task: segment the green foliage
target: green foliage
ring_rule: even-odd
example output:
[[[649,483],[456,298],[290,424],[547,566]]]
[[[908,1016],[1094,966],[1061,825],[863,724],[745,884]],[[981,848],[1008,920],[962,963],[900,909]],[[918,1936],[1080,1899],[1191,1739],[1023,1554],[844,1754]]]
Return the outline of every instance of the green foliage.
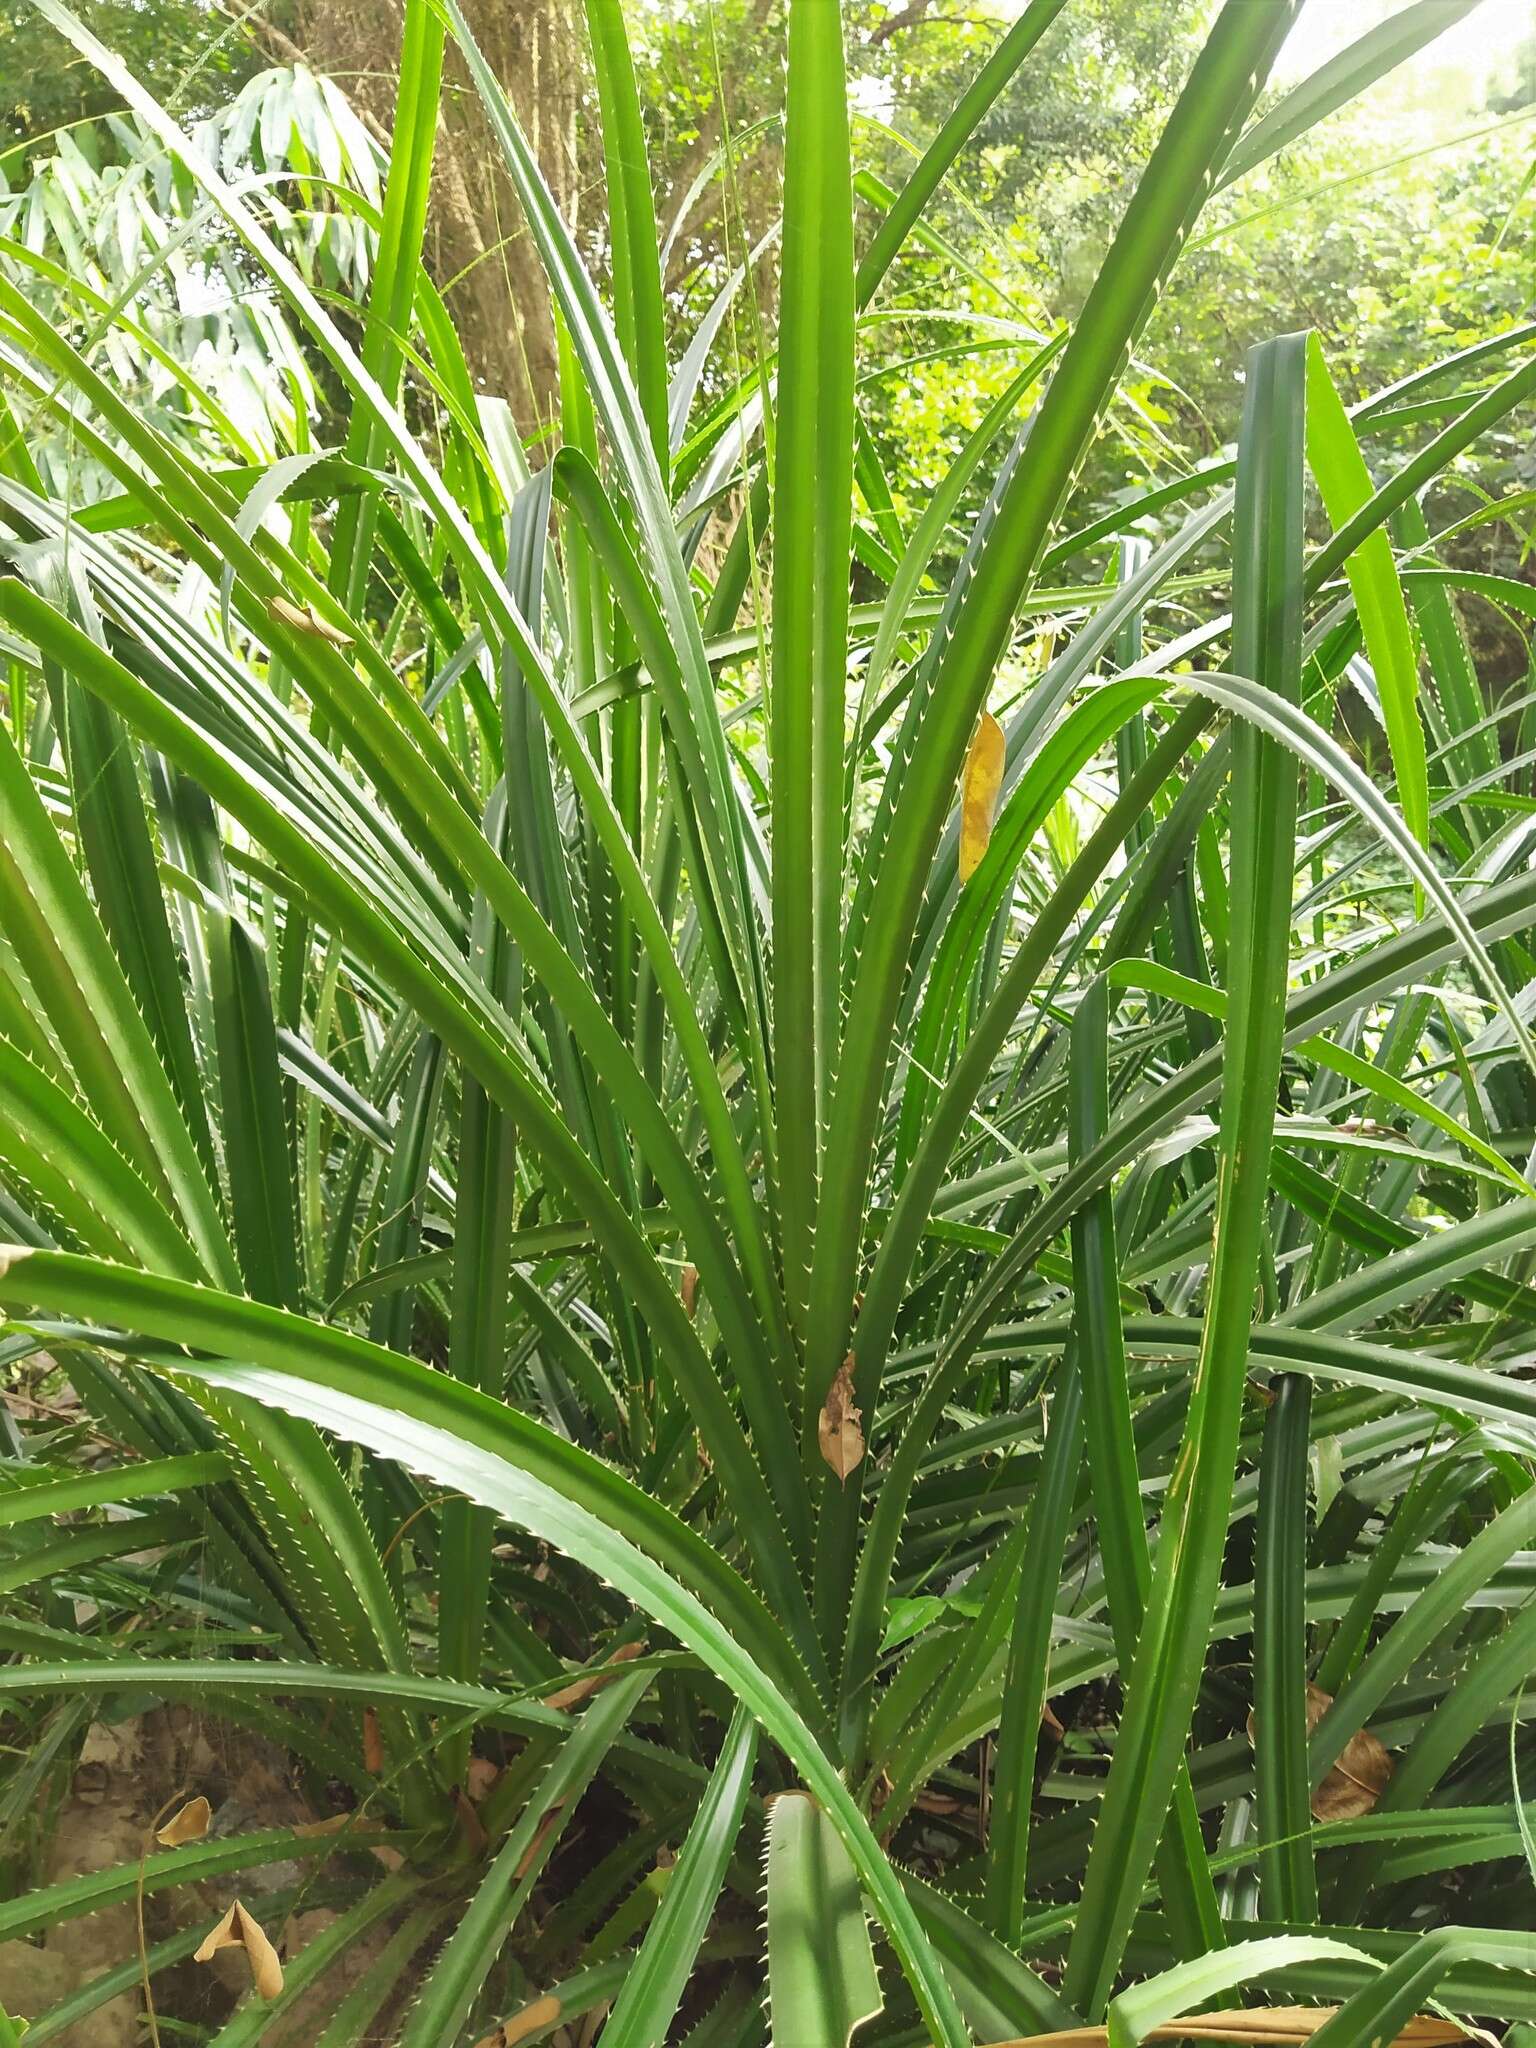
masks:
[[[915,162],[862,109],[860,80],[918,76],[878,12],[790,0],[781,220],[754,223],[730,153],[696,167],[728,230],[681,281],[670,270],[641,117],[696,20],[658,8],[634,57],[615,0],[588,0],[611,240],[595,277],[457,0],[413,0],[388,169],[335,93],[299,72],[265,73],[191,131],[59,0],[38,12],[118,107],[111,155],[62,141],[0,205],[0,658],[0,1364],[23,1395],[0,1443],[0,1847],[34,1878],[87,1725],[175,1701],[280,1747],[326,1833],[247,1827],[42,1884],[0,1911],[0,1940],[137,1900],[144,1943],[36,2021],[40,2040],[147,1984],[170,2025],[232,2048],[311,2013],[326,2048],[383,2036],[420,2048],[595,2033],[615,2048],[972,2044],[1083,2029],[1131,2044],[1233,1994],[1314,2007],[1324,2042],[1387,2039],[1436,2002],[1488,2022],[1536,2022],[1529,1872],[1536,1448],[1529,692],[1502,698],[1462,607],[1495,604],[1525,653],[1528,584],[1461,553],[1524,517],[1518,488],[1467,524],[1468,467],[1491,492],[1536,388],[1501,241],[1481,264],[1491,291],[1380,365],[1281,319],[1261,277],[1241,315],[1241,414],[1200,440],[1201,390],[1158,349],[1210,310],[1212,233],[1310,249],[1307,207],[1277,208],[1340,73],[1265,96],[1290,0],[1147,12],[1037,0],[995,39],[946,18],[932,75],[900,102],[935,135]],[[558,428],[524,448],[501,400],[478,391],[422,259],[445,57],[481,97],[559,316]],[[282,1998],[172,2007],[208,1901],[271,1866],[285,1914],[321,1897],[337,1916],[293,1956]],[[1011,283],[954,235],[966,182],[1010,204],[1058,160],[1100,157],[1115,104],[1143,168],[1103,202],[1064,295],[1069,209],[1032,224]],[[999,720],[1008,758],[988,846],[960,881],[957,813],[981,713]],[[956,416],[902,441],[924,398],[910,330],[940,311]],[[1352,91],[1402,55],[1394,30],[1345,60]],[[244,410],[208,364],[220,334],[250,369]],[[707,139],[708,95],[673,108],[687,146]]]

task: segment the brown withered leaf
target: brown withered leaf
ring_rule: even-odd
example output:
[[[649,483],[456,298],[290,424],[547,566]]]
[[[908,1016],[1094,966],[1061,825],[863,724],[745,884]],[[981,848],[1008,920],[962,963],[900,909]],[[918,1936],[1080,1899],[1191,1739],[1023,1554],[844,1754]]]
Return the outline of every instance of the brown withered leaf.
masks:
[[[565,1687],[545,1696],[545,1705],[563,1710],[575,1705],[614,1681],[619,1676],[622,1665],[642,1655],[648,1645],[643,1641],[617,1646],[602,1664],[589,1669]]]
[[[343,648],[353,645],[352,636],[337,628],[321,617],[310,604],[299,606],[280,596],[267,600],[267,612],[274,621],[291,629],[323,640],[334,647]]]
[[[296,1835],[307,1838],[316,1838],[342,1832],[355,1818],[350,1812],[343,1812],[319,1820],[297,1824],[293,1830]]]
[[[500,1775],[500,1766],[489,1759],[473,1755],[468,1762],[465,1788],[471,1800],[477,1804],[485,1798]]]
[[[1372,1811],[1390,1782],[1394,1768],[1391,1757],[1374,1733],[1362,1729],[1350,1738],[1340,1756],[1311,1794],[1311,1813],[1316,1820],[1328,1822],[1358,1818]],[[1309,1735],[1317,1728],[1333,1701],[1333,1696],[1309,1682],[1306,1689],[1306,1722]],[[1246,1727],[1251,1742],[1254,1732],[1254,1717],[1250,1711]]]
[[[681,1303],[688,1318],[693,1319],[696,1313],[699,1284],[699,1273],[696,1266],[690,1263],[684,1266],[681,1277],[680,1286]]]
[[[562,1810],[566,1803],[564,1797],[554,1801],[538,1825],[532,1839],[514,1871],[514,1882],[520,1881],[537,1861],[549,1836],[559,1822]]]
[[[456,1821],[461,1839],[469,1853],[476,1858],[483,1856],[489,1845],[489,1837],[478,1813],[461,1786],[456,1785],[452,1792]]]
[[[1278,2007],[1205,2012],[1152,2028],[1143,2038],[1150,2042],[1179,2041],[1243,2044],[1243,2048],[1303,2048],[1336,2013],[1336,2008]],[[1412,2019],[1389,2043],[1377,2043],[1375,2048],[1440,2048],[1477,2038],[1453,2023],[1427,2015]],[[997,2043],[997,2048],[1107,2048],[1108,2027],[1097,2024]]]
[[[1006,762],[1006,739],[999,723],[988,711],[983,713],[966,759],[962,781],[958,873],[962,884],[969,880],[987,850],[995,819]]]
[[[964,1814],[974,1815],[975,1809],[973,1803],[959,1797],[940,1792],[922,1791],[913,1798],[913,1806],[917,1810],[935,1817],[952,1817]]]
[[[1351,1737],[1339,1757],[1311,1795],[1311,1812],[1318,1821],[1339,1821],[1361,1817],[1373,1810],[1390,1782],[1394,1767],[1390,1756],[1376,1736],[1364,1728]],[[1310,1682],[1307,1688],[1306,1716],[1309,1735],[1317,1726],[1332,1703],[1332,1696]]]
[[[379,1716],[376,1709],[372,1705],[364,1707],[362,1725],[363,1756],[365,1767],[370,1774],[376,1777],[382,1774],[385,1767],[385,1755]]]
[[[501,2026],[475,2044],[475,2048],[516,2048],[535,2034],[552,2027],[563,2011],[560,2001],[552,1995],[546,1994],[523,2008],[504,2022]]]
[[[818,1434],[821,1455],[831,1470],[845,1482],[865,1456],[865,1442],[861,1426],[862,1412],[854,1403],[854,1354],[850,1350],[834,1378],[819,1417]]]
[[[258,1922],[236,1900],[194,1953],[193,1961],[208,1963],[217,1952],[227,1947],[240,1946],[245,1949],[256,1991],[265,2000],[275,1999],[283,1990],[283,1971],[275,1949]]]
[[[201,1839],[207,1834],[211,1821],[211,1807],[206,1797],[199,1795],[184,1804],[155,1834],[155,1839],[161,1846],[172,1848]]]

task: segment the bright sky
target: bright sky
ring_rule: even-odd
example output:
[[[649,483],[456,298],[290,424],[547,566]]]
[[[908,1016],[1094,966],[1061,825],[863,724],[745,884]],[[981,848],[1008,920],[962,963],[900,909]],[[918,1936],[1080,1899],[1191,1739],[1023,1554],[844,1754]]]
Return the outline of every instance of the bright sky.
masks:
[[[1396,74],[1400,82],[1422,89],[1440,80],[1458,94],[1463,85],[1474,93],[1497,81],[1519,44],[1536,28],[1536,0],[1484,0],[1468,14],[1455,22]],[[1292,84],[1398,8],[1391,0],[1308,0],[1283,50],[1274,74],[1276,83]]]

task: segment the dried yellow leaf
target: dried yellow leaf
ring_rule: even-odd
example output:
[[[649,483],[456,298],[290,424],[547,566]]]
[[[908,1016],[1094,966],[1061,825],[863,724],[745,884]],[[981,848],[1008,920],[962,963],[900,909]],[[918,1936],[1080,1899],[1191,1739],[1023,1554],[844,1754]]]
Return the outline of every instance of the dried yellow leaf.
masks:
[[[850,1350],[835,1376],[820,1414],[818,1426],[819,1446],[823,1459],[841,1481],[845,1481],[861,1462],[865,1453],[865,1442],[861,1427],[862,1412],[854,1403],[854,1354]]]
[[[1309,2042],[1322,2026],[1335,2017],[1336,2008],[1280,2007],[1207,2012],[1151,2029],[1144,2038],[1148,2041],[1190,2041],[1244,2044],[1244,2048],[1288,2048]],[[1393,2039],[1390,2048],[1442,2048],[1476,2038],[1452,2022],[1423,2016],[1412,2019]],[[1104,2048],[1109,2038],[1106,2026],[1098,2025],[1015,2039],[997,2044],[997,2048]],[[1377,2048],[1389,2048],[1384,2041]]]
[[[372,1776],[382,1775],[385,1765],[385,1754],[378,1712],[372,1705],[364,1707],[362,1728],[364,1766]]]
[[[998,805],[1006,762],[1006,742],[1002,728],[992,715],[984,711],[966,759],[962,783],[958,870],[961,883],[968,881],[988,848]]]
[[[172,1848],[201,1839],[208,1833],[211,1820],[211,1808],[207,1798],[200,1795],[185,1803],[156,1833],[155,1839],[161,1846]]]
[[[209,1962],[216,1953],[227,1947],[240,1946],[245,1949],[257,1994],[265,2000],[275,1999],[283,1990],[283,1971],[275,1949],[258,1922],[236,1900],[194,1953],[194,1962]]]
[[[351,1812],[342,1812],[320,1820],[298,1824],[292,1829],[296,1835],[306,1838],[322,1837],[343,1832],[350,1827],[359,1826],[363,1832],[377,1832],[376,1824],[365,1822],[359,1823],[357,1815]]]
[[[343,648],[353,645],[352,636],[334,626],[320,616],[311,604],[299,606],[280,596],[267,600],[267,612],[274,621],[291,629],[323,640],[334,647]]]
[[[612,1682],[620,1675],[619,1667],[643,1654],[647,1646],[641,1641],[617,1646],[604,1663],[585,1672],[566,1686],[545,1696],[545,1704],[563,1710],[575,1705]]]
[[[475,2044],[475,2048],[516,2048],[535,2034],[551,2027],[560,2017],[562,2010],[561,2002],[551,1995],[545,1995],[526,2006],[491,2033]]]

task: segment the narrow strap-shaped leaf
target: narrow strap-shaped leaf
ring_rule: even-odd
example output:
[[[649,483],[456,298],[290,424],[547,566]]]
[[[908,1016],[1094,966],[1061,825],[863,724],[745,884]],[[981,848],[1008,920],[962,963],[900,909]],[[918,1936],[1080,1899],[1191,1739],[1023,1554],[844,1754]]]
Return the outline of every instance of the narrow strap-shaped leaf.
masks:
[[[1106,1188],[1072,1218],[1072,1249],[1077,1348],[1083,1391],[1087,1459],[1094,1497],[1106,1591],[1121,1673],[1131,1672],[1140,1638],[1151,1571],[1143,1513],[1126,1364],[1113,1202]],[[1180,1763],[1157,1867],[1170,1925],[1185,1954],[1197,1955],[1222,1946],[1224,1937],[1186,1764]],[[1108,989],[1097,977],[1082,995],[1073,1021],[1068,1123],[1069,1157],[1081,1158],[1102,1136],[1109,1118]]]
[[[527,1141],[549,1159],[566,1187],[581,1201],[686,1386],[696,1422],[728,1486],[733,1511],[785,1613],[802,1617],[801,1640],[809,1650],[809,1606],[785,1544],[772,1495],[737,1415],[648,1243],[597,1169],[560,1121],[546,1094],[508,1047],[504,1025],[497,1032],[354,885],[246,779],[116,662],[20,585],[0,578],[0,607],[26,617],[30,630],[68,644],[70,665],[163,751],[178,758],[277,855],[312,904],[388,964],[397,988],[518,1118]],[[632,1057],[596,1004],[589,986],[531,909],[511,874],[492,856],[481,876],[503,919],[515,928],[571,1017],[585,1015],[596,1039],[633,1071]],[[721,1272],[721,1305],[732,1299],[728,1273],[734,1266],[719,1223],[661,1108],[637,1082],[628,1103],[650,1121],[657,1164],[674,1163],[666,1183],[725,1261],[719,1268],[703,1240],[700,1264]],[[746,1373],[742,1390],[760,1428],[760,1444],[789,1440],[789,1424],[779,1383],[766,1373]],[[803,1549],[808,1542],[807,1498],[797,1457],[781,1455],[767,1465],[787,1518]],[[743,1303],[741,1356],[749,1358],[761,1343]]]
[[[113,1257],[131,1256],[150,1266],[191,1280],[202,1270],[187,1237],[152,1190],[71,1096],[15,1047],[0,1038],[0,1159],[52,1208],[54,1216],[87,1247]]]
[[[1260,1474],[1255,1579],[1253,1733],[1259,1824],[1262,1838],[1273,1845],[1260,1858],[1261,1903],[1270,1917],[1306,1922],[1317,1918],[1317,1887],[1310,1840],[1310,1789],[1307,1758],[1305,1577],[1306,1569],[1310,1383],[1300,1376],[1284,1375],[1273,1385],[1273,1403],[1266,1418]]]
[[[699,621],[650,433],[614,333],[502,88],[479,48],[457,0],[439,0],[485,107],[580,362],[594,407],[615,445],[670,633],[680,654],[690,691],[690,737],[704,763],[704,779],[693,793],[706,865],[695,881],[700,892],[713,890],[729,947],[735,1012],[745,1020],[744,1056],[765,1091],[766,1033],[758,940],[730,762],[703,655]]]
[[[64,741],[75,802],[75,818],[98,909],[135,1000],[156,1043],[180,1107],[211,1181],[216,1178],[200,1073],[183,994],[183,981],[159,885],[155,854],[131,739],[105,706],[59,676],[59,729]]]
[[[825,1726],[825,1714],[779,1623],[719,1550],[625,1477],[505,1403],[351,1333],[215,1290],[172,1283],[147,1274],[66,1253],[40,1253],[12,1260],[0,1279],[0,1300],[15,1308],[70,1304],[81,1312],[155,1337],[167,1344],[194,1344],[211,1352],[316,1376],[317,1382],[387,1399],[434,1430],[455,1427],[494,1446],[501,1460],[527,1468],[547,1488],[584,1505],[588,1512],[663,1561],[741,1637],[751,1642],[775,1678],[813,1720]]]
[[[1360,1951],[1335,1940],[1308,1934],[1247,1941],[1235,1944],[1225,1952],[1180,1965],[1122,1993],[1109,2008],[1107,2034],[1108,2048],[1135,2048],[1138,2043],[1170,2032],[1170,2023],[1202,2006],[1218,1993],[1297,1964],[1322,1959],[1364,1960]]]
[[[848,2048],[856,2027],[878,2013],[883,2003],[853,1864],[840,1838],[809,1794],[793,1791],[780,1794],[770,1806],[765,1856],[766,1874],[768,1999],[774,2039],[805,2048]]]
[[[662,1903],[633,1962],[603,2031],[609,2048],[664,2048],[736,1845],[756,1753],[756,1727],[745,1709],[737,1708],[708,1787],[668,1881]]]
[[[1418,707],[1418,663],[1406,606],[1387,530],[1379,526],[1345,564],[1376,679],[1397,782],[1398,799],[1408,825],[1421,842],[1429,841],[1429,803],[1425,740]],[[1335,529],[1340,527],[1370,499],[1374,485],[1330,374],[1319,339],[1314,334],[1308,344],[1307,437],[1308,461]]]
[[[987,1899],[991,1922],[1006,1945],[1016,1945],[1027,1914],[1027,1871],[1036,1757],[1049,1686],[1053,1611],[1083,1448],[1083,1392],[1074,1343],[1069,1343],[1053,1398],[1043,1460],[1030,1507],[1029,1539],[1009,1644],[993,1775],[991,1824],[988,1847]]]
[[[491,1448],[497,1439],[524,1438],[537,1426],[397,1354],[366,1348],[374,1363],[359,1392],[343,1395],[330,1383],[349,1377],[338,1332],[279,1317],[288,1337],[278,1357],[302,1365],[306,1348],[293,1340],[307,1329],[313,1381],[284,1368],[178,1358],[171,1370],[265,1399],[466,1492],[596,1571],[695,1652],[743,1701],[787,1755],[842,1842],[895,1950],[938,2048],[969,2048],[967,2029],[946,1979],[895,1873],[836,1768],[786,1693],[762,1670],[753,1649],[772,1646],[778,1630],[762,1610],[745,1647],[691,1591],[618,1532],[616,1475],[609,1475],[605,1519]],[[97,1289],[100,1308],[110,1299],[128,1300],[146,1310],[153,1294],[171,1286],[62,1254],[11,1252],[0,1276],[0,1299],[13,1307],[55,1290],[80,1299]],[[399,1404],[404,1387],[415,1387],[421,1409],[477,1411],[466,1429],[414,1421]],[[255,1339],[263,1323],[279,1312],[225,1298],[222,1309]],[[593,1467],[569,1446],[555,1453],[570,1474]],[[711,1564],[689,1578],[718,1577],[721,1562],[701,1539],[694,1539]],[[206,1291],[180,1289],[177,1307],[200,1295],[206,1313],[219,1299]],[[392,1377],[394,1407],[376,1398]],[[649,1519],[661,1511],[648,1501]]]
[[[479,1990],[518,1917],[562,1831],[651,1680],[647,1672],[624,1677],[588,1707],[558,1751],[492,1863],[426,1979],[400,2037],[402,2048],[433,2048],[458,2036]]]
[[[248,248],[282,288],[349,389],[367,398],[403,468],[438,517],[473,595],[499,641],[514,647],[612,865],[682,1037],[699,1036],[693,997],[681,978],[628,838],[541,652],[462,510],[384,392],[358,359],[308,286],[244,203],[124,67],[59,0],[37,0],[40,10],[123,94],[126,101],[190,173]],[[568,267],[582,308],[600,339],[612,337],[562,226],[546,218],[549,198],[519,132],[507,139],[516,163],[533,181],[526,193],[563,277]],[[663,589],[679,644],[696,641],[699,633],[685,571],[676,555],[670,515],[657,481],[649,539],[654,549],[665,533]],[[515,127],[504,97],[459,18],[454,18],[492,112]],[[721,788],[731,781],[706,665],[701,733],[718,754]],[[633,398],[620,365],[603,356],[616,407],[609,424],[634,425]],[[756,939],[743,911],[738,923],[749,968],[742,985],[758,992],[752,1015],[762,1015],[761,977],[754,962]],[[754,1029],[750,1050],[759,1098],[767,1105],[766,1035]],[[654,460],[647,448],[627,463],[629,474],[656,478]],[[745,868],[739,851],[722,853],[722,874]],[[383,680],[398,686],[386,662],[380,664]],[[368,694],[354,692],[361,712],[369,709]]]
[[[607,178],[609,240],[612,253],[616,326],[665,486],[669,458],[666,343],[660,248],[641,109],[621,0],[585,0],[598,87]]]
[[[1283,1034],[1297,791],[1295,763],[1247,731],[1234,742],[1232,927],[1228,1031],[1224,1050],[1215,1243],[1202,1346],[1193,1381],[1183,1446],[1170,1486],[1145,1620],[1069,1953],[1068,1995],[1095,2017],[1108,1997],[1166,1812],[1203,1671],[1189,1645],[1205,1641],[1219,1583],[1241,1416],[1249,1329],[1268,1192],[1267,1168]],[[1296,336],[1263,346],[1250,355],[1240,451],[1234,582],[1234,656],[1239,668],[1292,702],[1300,694],[1305,338]]]
[[[935,1106],[882,1235],[860,1313],[855,1347],[857,1397],[868,1407],[876,1400],[911,1267],[949,1162],[974,1103],[1041,969],[1155,791],[1176,767],[1207,721],[1203,710],[1181,712],[1090,837],[1003,973]],[[836,1535],[843,1537],[843,1568],[854,1585],[843,1669],[846,1712],[860,1714],[883,1623],[888,1582],[916,1459],[943,1409],[936,1374],[926,1389],[895,1459],[883,1475],[864,1549],[856,1561],[850,1556],[857,1500],[851,1497],[840,1531],[834,1532],[828,1506],[823,1509],[821,1554],[830,1560],[837,1556]],[[1007,1252],[996,1261],[994,1272],[1012,1263]]]
[[[1443,1979],[1459,1965],[1482,1964],[1528,1976],[1536,1967],[1536,1936],[1514,1931],[1441,1926],[1423,1933],[1372,1982],[1358,1990],[1313,2037],[1313,2048],[1353,2048],[1362,2041],[1389,2040],[1440,1989]]]
[[[399,88],[391,134],[391,150],[373,278],[364,313],[363,362],[391,399],[398,393],[402,359],[401,338],[410,333],[412,308],[422,270],[421,254],[429,199],[445,38],[444,23],[430,0],[406,0],[399,60]],[[373,493],[348,495],[339,504],[328,564],[328,584],[348,614],[358,617],[362,612],[378,510]],[[348,423],[346,455],[359,464],[370,465],[378,459],[379,426],[367,406],[354,405]]]
[[[1288,92],[1241,136],[1217,181],[1217,191],[1242,177],[1337,110],[1342,108],[1475,9],[1482,0],[1413,0],[1343,49]]]
[[[892,1030],[929,862],[953,797],[965,747],[1062,496],[1119,376],[1124,357],[1209,189],[1210,176],[1252,103],[1294,15],[1293,0],[1234,0],[1222,10],[1140,182],[1029,434],[1027,459],[1017,468],[934,675],[924,733],[877,880],[850,1002],[828,1142],[812,1287],[812,1321],[827,1349],[826,1383],[847,1345],[870,1160],[884,1095]]]
[[[822,1136],[837,1033],[843,873],[842,784],[854,426],[854,307],[851,170],[841,8],[818,0],[792,0],[789,12],[782,290],[773,510],[774,620],[768,738],[772,764],[773,1072],[784,1278],[797,1331],[804,1338]],[[807,1458],[815,1458],[815,1422],[826,1388],[814,1373],[807,1377],[802,1425]]]
[[[0,1491],[0,1527],[106,1504],[113,1505],[150,1495],[170,1494],[217,1483],[229,1477],[230,1462],[223,1452],[206,1452],[162,1459]]]
[[[165,1194],[212,1277],[228,1281],[236,1270],[222,1218],[161,1060],[83,885],[64,849],[8,732],[0,731],[0,920],[107,1135],[150,1187]]]
[[[236,1241],[246,1286],[254,1295],[286,1307],[297,1307],[300,1297],[299,1238],[284,1100],[270,990],[264,958],[243,921],[230,912],[211,921],[210,941],[223,1129]]]

